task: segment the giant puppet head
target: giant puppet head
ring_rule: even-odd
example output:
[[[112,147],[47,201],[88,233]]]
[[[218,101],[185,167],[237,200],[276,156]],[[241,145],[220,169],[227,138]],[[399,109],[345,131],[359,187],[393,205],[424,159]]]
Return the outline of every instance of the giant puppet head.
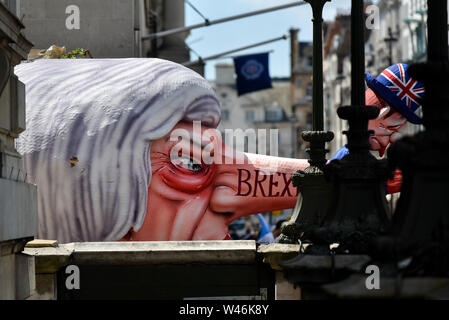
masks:
[[[378,152],[382,158],[388,146],[398,140],[401,136],[401,131],[408,122],[415,124],[421,124],[421,119],[414,113],[420,106],[425,92],[423,83],[411,78],[408,72],[408,65],[399,63],[386,68],[376,79],[366,72],[366,81],[368,88],[365,93],[366,105],[375,106],[380,110],[378,117],[368,122],[368,129],[373,131],[374,134],[369,138],[370,146],[370,150]],[[387,193],[395,193],[400,191],[402,182],[402,175],[400,171],[396,170],[394,178],[387,181]],[[345,146],[337,151],[330,161],[340,159],[349,154],[349,149]]]
[[[415,112],[420,106],[424,95],[424,84],[410,77],[408,73],[409,65],[400,63],[391,66],[385,69],[377,78],[373,78],[370,74],[366,73],[366,82],[369,88],[366,92],[366,104],[376,106],[380,109],[379,116],[375,119],[369,121],[368,128],[374,131],[374,135],[370,137],[371,150],[379,152],[382,157],[388,145],[399,139],[401,135],[400,130],[409,122],[415,124],[421,124],[421,120]]]
[[[229,222],[239,217],[257,213],[294,207],[298,191],[291,185],[291,173],[309,166],[307,161],[248,154],[237,152],[224,144],[215,128],[220,120],[220,107],[213,90],[207,81],[193,71],[174,63],[157,59],[95,59],[79,60],[43,60],[16,66],[16,74],[26,86],[27,129],[17,141],[17,148],[24,158],[24,168],[28,178],[38,185],[39,237],[57,239],[62,242],[76,241],[147,240],[202,240],[227,238]],[[203,161],[206,152],[213,161]]]

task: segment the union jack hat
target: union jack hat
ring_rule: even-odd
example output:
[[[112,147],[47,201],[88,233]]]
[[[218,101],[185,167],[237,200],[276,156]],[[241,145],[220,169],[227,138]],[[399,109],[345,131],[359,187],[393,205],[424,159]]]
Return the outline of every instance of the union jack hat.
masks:
[[[366,73],[366,81],[369,88],[371,89],[397,111],[407,118],[408,121],[415,124],[421,124],[422,122],[421,118],[414,113],[420,107],[424,94],[424,84],[410,77],[407,71],[409,67],[407,64],[399,63],[391,66],[386,69],[375,79],[368,73]]]

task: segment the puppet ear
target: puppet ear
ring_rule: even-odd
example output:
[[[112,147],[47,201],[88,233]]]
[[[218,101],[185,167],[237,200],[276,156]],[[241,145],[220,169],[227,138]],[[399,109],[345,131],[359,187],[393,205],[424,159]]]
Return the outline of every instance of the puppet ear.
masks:
[[[379,99],[375,93],[372,89],[368,88],[365,93],[365,95],[366,105],[370,105],[379,106]]]
[[[390,106],[385,106],[387,107],[382,108],[379,114],[378,118],[383,118],[387,117],[387,116],[389,113],[391,109]]]
[[[388,104],[384,99],[383,99],[374,91],[372,89],[368,88],[365,93],[365,104],[371,106],[375,106],[381,109],[389,105]]]

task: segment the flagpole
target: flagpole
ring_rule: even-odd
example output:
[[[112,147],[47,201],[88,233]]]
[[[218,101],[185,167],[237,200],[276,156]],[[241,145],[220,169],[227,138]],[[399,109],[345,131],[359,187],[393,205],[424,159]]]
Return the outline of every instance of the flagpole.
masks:
[[[248,55],[246,54],[241,54],[237,55],[223,56],[222,56],[218,58],[217,58],[213,60],[222,59],[234,59],[240,57]],[[266,53],[272,53],[276,51],[274,50],[270,50],[268,51],[259,52],[255,53],[251,53],[251,54]]]
[[[268,40],[256,43],[243,47],[231,50],[218,54],[217,54],[196,60],[192,61],[188,61],[181,64],[187,67],[193,65],[203,62],[207,60],[211,60],[219,58],[225,55],[255,47],[281,40],[285,40],[288,39],[288,35],[283,35],[283,36]]]
[[[189,26],[172,29],[151,34],[141,37],[142,40],[147,40],[155,38],[159,38],[164,37],[175,34],[189,31],[195,29],[208,26],[226,22],[239,19],[270,12],[288,8],[298,6],[304,5],[306,2],[302,1],[268,8],[237,15],[219,19],[210,21],[206,19],[205,23],[201,23]]]

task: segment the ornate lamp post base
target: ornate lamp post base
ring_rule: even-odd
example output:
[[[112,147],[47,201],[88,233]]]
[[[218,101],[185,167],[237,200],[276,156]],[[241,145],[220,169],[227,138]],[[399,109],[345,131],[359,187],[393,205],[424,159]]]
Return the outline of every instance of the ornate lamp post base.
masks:
[[[318,254],[330,254],[329,245],[339,242],[339,246],[334,251],[338,253],[347,253],[356,254],[368,252],[371,240],[380,233],[386,231],[390,219],[385,198],[385,187],[384,182],[389,172],[387,162],[383,160],[377,160],[368,151],[368,138],[371,133],[366,128],[368,120],[376,117],[379,111],[377,107],[368,107],[350,106],[337,109],[340,117],[349,121],[350,130],[344,134],[348,135],[348,146],[350,153],[341,160],[336,160],[324,167],[326,179],[334,184],[333,195],[329,195],[327,214],[322,217],[314,217],[313,226],[308,232],[307,239],[312,241],[313,245],[308,248],[306,252]],[[321,199],[324,207],[325,200]]]
[[[337,109],[340,117],[349,121],[350,131],[344,132],[348,137],[348,146],[350,153],[341,160],[333,160],[325,169],[326,177],[335,184],[335,197],[323,226],[315,230],[313,237],[316,243],[330,244],[339,243],[337,252],[354,254],[367,253],[371,242],[377,235],[386,231],[389,225],[390,217],[385,195],[385,181],[389,174],[387,160],[379,160],[370,154],[368,138],[372,132],[366,130],[368,120],[376,118],[379,112],[378,108],[367,106],[348,106]]]
[[[310,166],[303,171],[299,171],[294,174],[292,178],[293,186],[298,187],[301,192],[292,217],[291,222],[287,223],[282,229],[282,233],[278,241],[279,243],[292,244],[297,244],[299,239],[307,240],[310,232],[321,224],[328,210],[332,197],[332,184],[326,181],[322,169],[326,163],[325,154],[327,151],[324,144],[331,141],[335,135],[332,132],[318,131],[303,132],[303,139],[311,143],[310,148],[307,152],[311,155]]]

